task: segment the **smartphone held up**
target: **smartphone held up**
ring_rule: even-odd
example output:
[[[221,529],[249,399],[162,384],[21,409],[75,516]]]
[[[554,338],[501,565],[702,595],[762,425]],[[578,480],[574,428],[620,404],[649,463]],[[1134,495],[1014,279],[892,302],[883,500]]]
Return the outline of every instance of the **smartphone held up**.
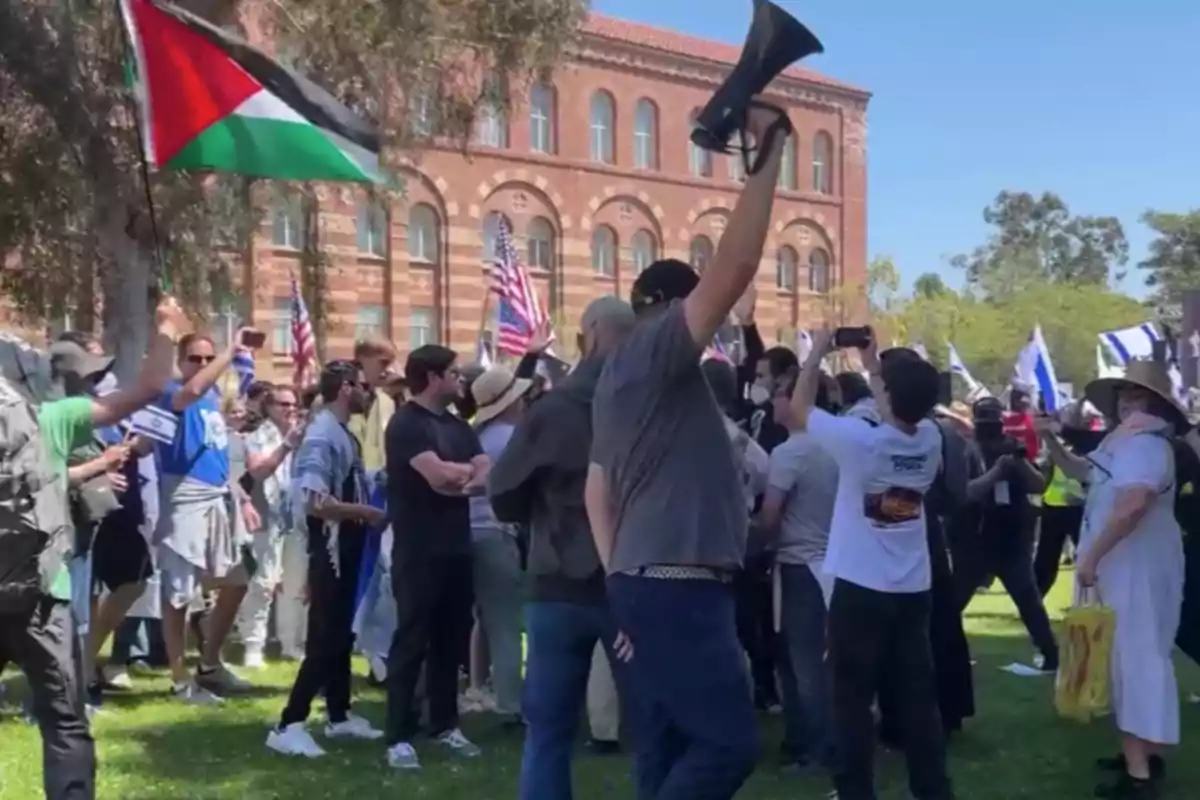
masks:
[[[871,344],[873,337],[871,326],[861,326],[859,327],[837,327],[834,332],[833,343],[837,349],[865,349]]]

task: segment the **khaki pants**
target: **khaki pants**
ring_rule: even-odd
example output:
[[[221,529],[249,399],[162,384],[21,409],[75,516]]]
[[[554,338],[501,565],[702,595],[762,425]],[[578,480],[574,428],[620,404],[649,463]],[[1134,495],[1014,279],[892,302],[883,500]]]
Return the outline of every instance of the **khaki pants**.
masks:
[[[620,708],[615,684],[607,654],[603,644],[597,643],[594,652],[588,681],[586,702],[591,735],[594,740],[618,742],[620,726]]]

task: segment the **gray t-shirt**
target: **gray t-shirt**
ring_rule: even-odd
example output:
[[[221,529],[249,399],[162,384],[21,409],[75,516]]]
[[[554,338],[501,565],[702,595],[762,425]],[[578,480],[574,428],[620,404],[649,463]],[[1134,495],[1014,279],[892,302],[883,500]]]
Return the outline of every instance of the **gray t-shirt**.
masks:
[[[838,467],[834,458],[807,434],[800,432],[792,435],[773,450],[770,456],[768,487],[786,495],[781,517],[777,559],[780,563],[807,564],[825,560],[838,484]]]
[[[742,481],[723,418],[699,365],[703,349],[697,346],[687,326],[681,303],[637,324],[624,344],[610,356],[598,383],[593,404],[593,438],[591,461],[604,469],[614,507],[616,536],[609,572],[622,572],[649,565],[693,565],[735,570],[741,566],[746,546],[748,515],[741,490]]]

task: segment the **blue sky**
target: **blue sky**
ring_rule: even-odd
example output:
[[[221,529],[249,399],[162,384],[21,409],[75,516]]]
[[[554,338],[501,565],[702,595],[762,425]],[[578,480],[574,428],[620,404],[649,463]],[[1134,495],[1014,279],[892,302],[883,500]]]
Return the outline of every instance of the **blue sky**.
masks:
[[[1114,0],[1008,0],[998,3],[939,0],[857,0],[802,3],[784,0],[778,3],[808,25],[824,42],[826,52],[804,64],[874,92],[868,114],[869,254],[893,256],[907,283],[923,272],[937,271],[955,286],[962,281],[945,257],[982,243],[987,233],[980,212],[1001,189],[1058,192],[1075,213],[1118,216],[1132,244],[1129,275],[1121,288],[1135,295],[1145,293],[1137,265],[1151,237],[1137,219],[1146,208],[1179,211],[1200,207],[1200,61],[1197,57],[1200,4],[1194,0],[1160,0],[1131,4]],[[593,0],[594,11],[704,37],[740,43],[749,24],[750,0]]]

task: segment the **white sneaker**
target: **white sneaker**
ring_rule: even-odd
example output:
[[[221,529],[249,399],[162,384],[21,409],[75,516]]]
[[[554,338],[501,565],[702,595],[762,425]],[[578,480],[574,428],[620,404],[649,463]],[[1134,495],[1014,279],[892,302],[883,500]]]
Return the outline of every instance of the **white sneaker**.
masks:
[[[224,702],[222,698],[197,684],[193,680],[185,683],[173,685],[172,694],[176,699],[190,705],[205,706],[218,705]]]
[[[262,650],[248,650],[244,653],[242,665],[244,668],[252,670],[261,670],[265,668],[266,664],[264,655]]]
[[[463,757],[472,758],[479,756],[482,752],[480,748],[465,737],[460,729],[456,728],[441,734],[436,738],[437,742],[445,746],[458,755]]]
[[[383,658],[376,656],[371,656],[369,661],[371,672],[375,680],[381,683],[386,682],[388,671],[386,662]]]
[[[383,731],[374,728],[368,720],[353,714],[348,714],[346,720],[335,723],[328,723],[325,728],[325,736],[332,739],[341,738],[348,738],[364,740],[378,740],[384,736]]]
[[[270,749],[280,754],[292,756],[303,756],[309,758],[318,758],[324,756],[325,752],[315,741],[302,722],[297,722],[280,729],[273,729],[268,736],[266,746]]]
[[[402,742],[391,746],[387,752],[387,763],[390,768],[402,770],[420,770],[420,763],[415,749],[410,743]]]
[[[133,689],[133,684],[128,669],[124,667],[116,666],[106,666],[103,671],[105,683],[115,688],[124,690]]]

